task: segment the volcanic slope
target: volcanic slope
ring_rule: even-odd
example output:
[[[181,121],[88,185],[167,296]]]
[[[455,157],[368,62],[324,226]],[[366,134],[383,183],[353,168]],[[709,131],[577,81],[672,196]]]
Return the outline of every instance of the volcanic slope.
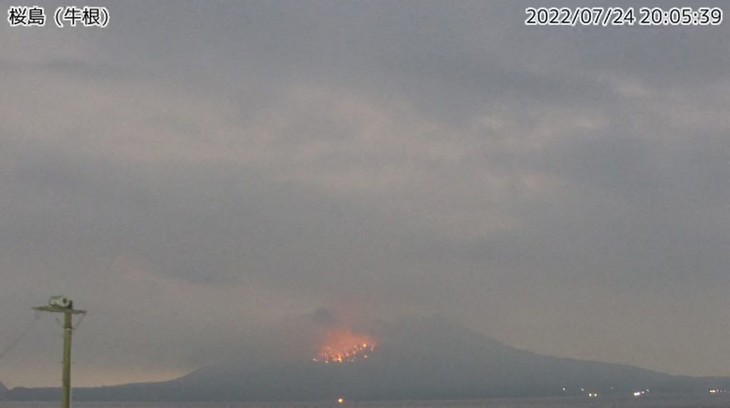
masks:
[[[655,392],[706,392],[707,387],[729,387],[730,381],[726,378],[698,378],[673,376],[630,366],[545,356],[517,349],[440,318],[405,319],[383,328],[373,335],[378,339],[378,345],[368,358],[352,363],[321,363],[305,357],[297,361],[276,361],[253,358],[224,367],[209,367],[200,369],[178,379],[161,383],[128,385],[97,388],[75,389],[75,399],[92,400],[175,400],[198,401],[335,400],[341,396],[351,400],[448,399],[577,395],[590,393],[630,395],[634,391],[648,388]],[[11,399],[42,399],[42,390],[14,389],[7,393]],[[56,395],[46,388],[45,393]]]

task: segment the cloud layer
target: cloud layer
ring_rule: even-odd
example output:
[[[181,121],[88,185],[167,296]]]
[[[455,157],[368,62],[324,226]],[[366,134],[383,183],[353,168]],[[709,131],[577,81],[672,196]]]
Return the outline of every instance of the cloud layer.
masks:
[[[513,345],[548,354],[626,363],[682,374],[726,375],[728,290],[730,173],[729,51],[728,28],[525,28],[524,6],[490,3],[281,1],[272,3],[110,3],[111,22],[107,30],[3,29],[5,53],[0,58],[0,254],[2,323],[12,334],[20,331],[49,294],[66,293],[91,312],[77,334],[75,382],[86,385],[165,378],[229,358],[281,334],[272,328],[325,307],[365,319],[393,320],[404,314],[441,314]],[[0,362],[0,379],[11,385],[56,384],[60,331],[47,316],[36,324],[28,339]],[[0,337],[0,347],[13,337]]]

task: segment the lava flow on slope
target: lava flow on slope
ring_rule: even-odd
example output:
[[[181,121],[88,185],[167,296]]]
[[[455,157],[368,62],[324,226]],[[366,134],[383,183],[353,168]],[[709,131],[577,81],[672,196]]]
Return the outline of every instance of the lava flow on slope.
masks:
[[[337,329],[327,333],[324,344],[320,349],[318,354],[312,361],[325,364],[336,363],[353,363],[364,359],[368,359],[370,354],[375,351],[377,345],[374,339],[367,335],[356,333],[349,329]]]

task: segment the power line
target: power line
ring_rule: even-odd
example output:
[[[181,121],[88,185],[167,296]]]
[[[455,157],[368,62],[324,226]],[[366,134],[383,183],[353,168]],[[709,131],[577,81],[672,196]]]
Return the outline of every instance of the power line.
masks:
[[[40,318],[40,313],[36,312],[32,321],[23,329],[19,335],[8,344],[0,353],[0,361],[7,354],[16,346],[20,343],[20,342],[30,331],[35,324]]]

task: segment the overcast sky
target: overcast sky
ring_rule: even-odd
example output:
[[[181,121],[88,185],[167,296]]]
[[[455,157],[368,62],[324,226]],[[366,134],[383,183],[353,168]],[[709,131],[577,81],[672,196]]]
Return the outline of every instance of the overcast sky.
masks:
[[[50,294],[66,294],[89,313],[74,336],[74,386],[168,379],[237,356],[254,343],[273,343],[282,326],[302,327],[323,309],[343,318],[343,324],[365,319],[387,321],[410,315],[442,315],[510,345],[544,354],[631,364],[670,373],[730,376],[730,24],[714,27],[526,28],[525,6],[563,5],[567,2],[439,1],[299,1],[98,2],[110,9],[108,28],[12,28],[3,20],[0,36],[0,351],[35,320],[31,307],[45,304]],[[61,329],[52,316],[43,316],[18,346],[0,359],[0,380],[10,386],[58,385],[60,376]],[[619,6],[625,3],[583,0],[573,6]],[[12,5],[45,5],[48,15],[56,5],[2,1],[3,14]],[[681,5],[710,6],[725,3],[709,0]]]

